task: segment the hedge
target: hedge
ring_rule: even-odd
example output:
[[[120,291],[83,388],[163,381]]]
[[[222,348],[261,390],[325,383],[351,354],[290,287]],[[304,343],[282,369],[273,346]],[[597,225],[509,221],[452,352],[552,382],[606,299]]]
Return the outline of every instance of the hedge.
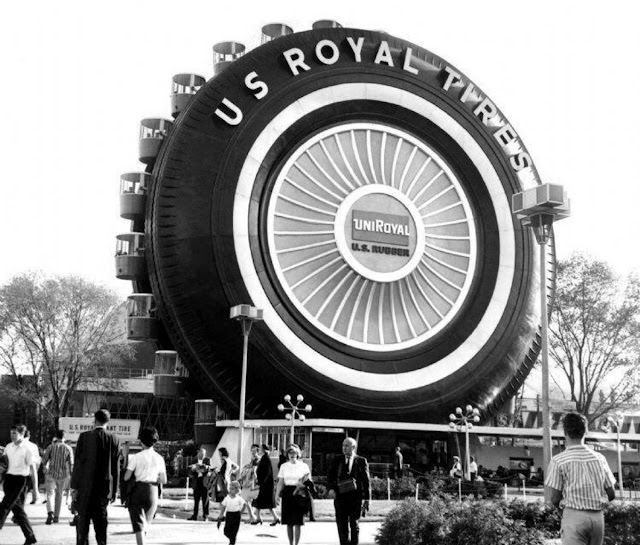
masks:
[[[561,511],[539,502],[526,503],[520,500],[507,501],[462,501],[434,498],[428,502],[407,500],[392,509],[383,522],[376,536],[376,544],[381,545],[509,545],[513,544],[542,545],[548,540],[559,538],[560,532]],[[640,545],[640,503],[615,501],[605,507],[605,545]]]

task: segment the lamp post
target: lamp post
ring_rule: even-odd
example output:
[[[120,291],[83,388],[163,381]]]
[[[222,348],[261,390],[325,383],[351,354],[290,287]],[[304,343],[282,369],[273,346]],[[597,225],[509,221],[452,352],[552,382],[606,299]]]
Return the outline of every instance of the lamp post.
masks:
[[[291,422],[290,429],[290,444],[294,444],[294,431],[296,416],[302,423],[305,419],[304,412],[311,412],[312,406],[309,404],[301,408],[300,404],[305,400],[302,394],[297,395],[295,404],[293,404],[291,396],[288,394],[284,396],[284,400],[288,405],[280,404],[277,407],[278,411],[285,412],[285,418]]]
[[[263,310],[249,305],[243,304],[231,307],[230,312],[230,318],[239,321],[241,325],[243,337],[243,353],[241,383],[241,390],[239,412],[239,427],[238,464],[242,467],[243,447],[243,439],[245,412],[246,388],[247,361],[248,349],[248,338],[253,322],[262,320],[263,314]]]
[[[623,494],[623,483],[622,464],[621,453],[620,430],[624,421],[624,413],[617,411],[614,418],[613,416],[607,416],[607,421],[604,427],[604,431],[608,433],[612,431],[612,428],[615,428],[617,440],[617,452],[618,474],[618,481],[621,498]]]
[[[455,414],[451,413],[449,416],[450,421],[449,425],[451,429],[465,432],[465,463],[464,474],[465,480],[470,480],[470,459],[469,436],[469,432],[473,427],[473,423],[478,423],[480,420],[480,413],[478,409],[474,408],[470,405],[466,405],[464,412],[460,406],[455,409]]]
[[[546,472],[551,459],[552,448],[551,443],[549,398],[548,334],[548,319],[546,277],[547,254],[546,247],[552,232],[553,222],[569,216],[569,202],[566,193],[561,185],[553,184],[543,184],[513,195],[512,200],[512,212],[522,221],[522,225],[531,227],[540,248],[540,295],[541,317],[541,347],[542,369],[542,412],[543,452],[543,471]],[[550,492],[545,486],[545,502],[550,502]]]

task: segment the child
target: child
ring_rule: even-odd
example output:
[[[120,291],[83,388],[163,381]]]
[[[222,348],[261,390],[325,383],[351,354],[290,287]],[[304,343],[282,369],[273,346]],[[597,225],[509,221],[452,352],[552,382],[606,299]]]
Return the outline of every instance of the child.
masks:
[[[241,518],[241,513],[245,506],[246,502],[240,495],[241,487],[239,481],[235,480],[230,482],[228,495],[222,501],[222,508],[218,521],[218,526],[223,519],[225,522],[224,531],[224,535],[228,537],[230,541],[230,545],[235,545],[236,537],[239,529]]]

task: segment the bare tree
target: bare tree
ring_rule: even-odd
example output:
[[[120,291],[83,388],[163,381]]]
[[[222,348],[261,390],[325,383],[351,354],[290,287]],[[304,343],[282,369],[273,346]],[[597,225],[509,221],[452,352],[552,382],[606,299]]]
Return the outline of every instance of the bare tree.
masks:
[[[559,262],[555,305],[550,323],[550,353],[565,381],[555,381],[567,396],[576,403],[577,410],[586,415],[591,422],[633,400],[639,393],[637,373],[640,362],[640,280],[632,274],[626,279],[617,277],[607,263],[576,253],[568,260]]]
[[[0,367],[14,377],[14,396],[22,402],[34,405],[40,420],[54,425],[59,417],[69,415],[74,395],[82,383],[97,376],[109,378],[111,369],[129,356],[129,350],[114,322],[119,301],[115,294],[102,287],[75,276],[45,277],[37,273],[27,273],[15,277],[0,288]]]

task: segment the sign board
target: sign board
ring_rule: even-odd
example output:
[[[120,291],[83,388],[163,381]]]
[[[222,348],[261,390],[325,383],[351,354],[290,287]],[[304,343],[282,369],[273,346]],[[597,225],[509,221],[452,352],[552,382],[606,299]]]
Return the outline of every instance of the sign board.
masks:
[[[571,400],[557,399],[550,399],[549,402],[550,411],[555,412],[567,412],[576,410],[576,402]],[[521,405],[521,410],[524,412],[540,412],[542,409],[541,400],[534,399],[524,399]]]
[[[74,442],[78,440],[80,433],[94,429],[94,417],[61,417],[59,420],[59,429],[64,430],[66,440]],[[131,419],[111,419],[107,425],[107,429],[113,433],[123,442],[127,441],[132,442],[137,441],[140,428],[140,421]]]
[[[318,433],[333,433],[344,434],[344,428],[340,428],[318,427],[313,427],[311,432]]]
[[[529,471],[531,466],[533,465],[533,458],[527,457],[509,457],[509,470],[517,470],[521,472],[525,471]]]

